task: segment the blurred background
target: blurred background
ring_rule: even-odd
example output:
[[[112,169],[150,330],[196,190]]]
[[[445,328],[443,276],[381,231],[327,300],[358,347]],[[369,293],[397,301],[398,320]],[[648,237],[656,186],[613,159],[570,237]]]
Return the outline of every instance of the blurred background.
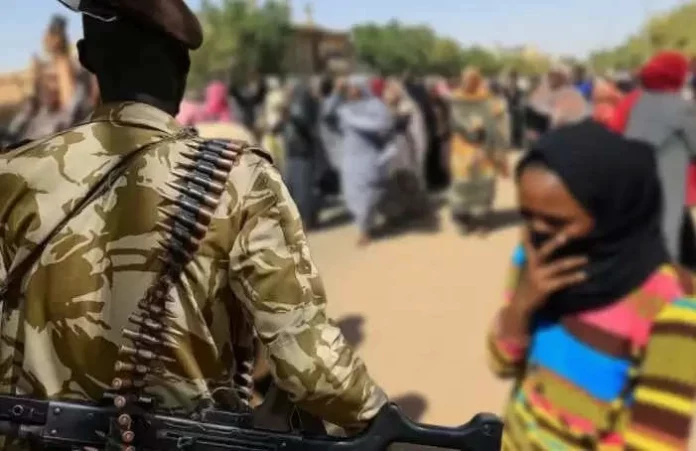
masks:
[[[507,271],[519,233],[514,184],[508,176],[518,154],[535,135],[534,94],[548,74],[560,74],[581,93],[597,118],[634,87],[636,70],[659,50],[678,50],[691,59],[696,53],[696,2],[661,0],[597,0],[535,1],[489,0],[411,2],[391,0],[330,0],[296,1],[190,0],[189,5],[198,12],[207,37],[202,48],[193,53],[189,87],[178,118],[185,125],[198,127],[202,134],[240,136],[261,143],[273,153],[295,196],[309,231],[312,250],[328,291],[330,312],[365,359],[372,374],[414,419],[456,426],[480,411],[500,412],[511,387],[495,379],[486,366],[486,338],[488,328],[502,302]],[[80,20],[52,0],[4,0],[5,12],[0,19],[0,36],[5,44],[0,59],[0,139],[6,144],[51,133],[84,120],[99,99],[98,86],[76,61],[75,43],[81,36]],[[397,187],[384,189],[391,203],[370,219],[357,218],[343,192],[341,177],[351,173],[332,134],[317,122],[323,102],[344,85],[362,86],[386,103],[397,119],[404,119],[404,138],[394,151],[407,160],[388,169]],[[503,111],[506,143],[496,160],[495,182],[483,223],[470,225],[456,214],[457,163],[452,156],[447,102],[457,93],[464,68],[476,67]],[[287,132],[299,85],[308,86],[315,103],[300,115],[309,123],[310,138]],[[683,98],[694,99],[691,81],[684,86]]]

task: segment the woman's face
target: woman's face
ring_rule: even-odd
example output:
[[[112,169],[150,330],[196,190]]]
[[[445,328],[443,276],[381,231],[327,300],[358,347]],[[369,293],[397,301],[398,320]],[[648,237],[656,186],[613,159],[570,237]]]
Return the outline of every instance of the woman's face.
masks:
[[[530,166],[523,171],[518,181],[518,203],[522,214],[525,219],[529,231],[533,233],[552,236],[562,232],[569,239],[580,238],[589,234],[594,226],[594,220],[591,216],[575,199],[565,186],[560,178],[545,168],[536,166]]]

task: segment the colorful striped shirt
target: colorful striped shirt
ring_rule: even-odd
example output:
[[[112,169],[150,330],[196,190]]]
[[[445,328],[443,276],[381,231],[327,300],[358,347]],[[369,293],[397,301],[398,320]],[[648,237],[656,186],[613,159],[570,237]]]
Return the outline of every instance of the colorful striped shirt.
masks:
[[[696,392],[696,300],[685,296],[675,269],[665,264],[633,292],[608,307],[564,317],[557,321],[535,320],[531,328],[528,343],[521,344],[499,339],[495,326],[489,338],[489,359],[493,372],[502,377],[514,377],[517,382],[505,414],[506,425],[502,450],[518,451],[537,450],[685,450],[688,442]],[[511,300],[525,264],[524,256],[518,249],[513,260],[513,270],[508,284],[507,303]]]

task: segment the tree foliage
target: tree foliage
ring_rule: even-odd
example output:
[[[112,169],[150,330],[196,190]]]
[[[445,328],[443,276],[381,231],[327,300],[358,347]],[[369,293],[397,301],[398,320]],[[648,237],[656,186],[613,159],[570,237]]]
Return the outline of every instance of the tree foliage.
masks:
[[[696,21],[696,4],[690,2],[674,9],[669,13],[652,18],[634,35],[621,44],[613,48],[593,53],[590,57],[590,62],[595,69],[602,71],[611,69],[626,70],[634,69],[639,66],[656,51],[668,49],[683,51],[690,55],[696,54],[696,30],[693,26]]]
[[[292,29],[289,10],[284,2],[266,1],[259,7],[254,7],[244,0],[224,0],[216,1],[204,0],[198,15],[204,30],[205,38],[203,46],[192,54],[192,64],[189,84],[195,87],[200,87],[211,78],[229,76],[231,70],[240,77],[246,76],[252,70],[261,72],[278,74],[283,72],[287,48],[292,38]]]
[[[353,42],[356,52],[361,60],[381,72],[393,74],[408,71],[420,71],[426,68],[430,58],[429,52],[433,49],[437,40],[436,36],[429,28],[421,26],[406,26],[394,20],[382,26],[372,23],[355,26],[352,31]]]
[[[406,25],[393,20],[385,24],[367,23],[355,26],[352,30],[353,44],[359,59],[379,72],[386,74],[399,74],[407,71],[418,74],[436,73],[447,76],[457,75],[466,65],[478,66],[485,74],[494,74],[502,69],[513,70],[523,73],[537,73],[547,66],[543,59],[531,59],[516,53],[499,54],[478,46],[464,48],[456,41],[448,37],[438,36],[431,28],[421,25]]]

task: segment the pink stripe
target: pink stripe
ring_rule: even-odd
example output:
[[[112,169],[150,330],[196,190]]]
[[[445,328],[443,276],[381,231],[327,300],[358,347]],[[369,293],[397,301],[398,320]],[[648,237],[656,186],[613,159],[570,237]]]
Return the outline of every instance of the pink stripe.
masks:
[[[508,359],[511,360],[516,361],[522,358],[526,352],[527,346],[518,342],[514,340],[496,339],[496,344],[501,352],[505,354]]]
[[[603,309],[585,312],[578,316],[582,321],[618,336],[630,339],[633,343],[639,346],[645,346],[648,341],[652,324],[654,318],[646,318],[638,312],[636,303],[631,300],[637,294],[631,294],[621,301]],[[662,269],[650,278],[641,288],[640,296],[662,299],[665,304],[684,295],[678,280],[672,273]]]
[[[623,437],[619,434],[615,432],[612,432],[607,435],[602,439],[601,443],[602,445],[615,446],[622,446],[624,445],[624,441]]]

